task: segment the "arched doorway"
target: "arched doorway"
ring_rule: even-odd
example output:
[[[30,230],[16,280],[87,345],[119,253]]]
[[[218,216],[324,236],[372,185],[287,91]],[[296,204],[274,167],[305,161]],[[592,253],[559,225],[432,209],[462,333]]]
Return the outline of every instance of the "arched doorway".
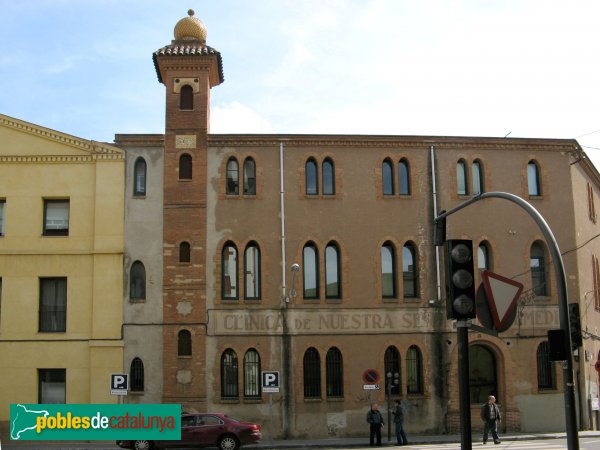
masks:
[[[489,395],[499,396],[498,387],[497,362],[494,353],[486,346],[476,344],[469,347],[469,370],[470,392],[470,399],[472,405],[482,404],[486,402]]]

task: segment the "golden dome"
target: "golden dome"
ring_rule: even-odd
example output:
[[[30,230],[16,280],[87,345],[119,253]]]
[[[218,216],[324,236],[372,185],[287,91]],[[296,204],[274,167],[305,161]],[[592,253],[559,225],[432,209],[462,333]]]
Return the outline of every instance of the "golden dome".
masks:
[[[188,12],[188,16],[180,20],[176,25],[174,29],[174,36],[175,40],[198,40],[203,43],[206,43],[207,30],[202,21],[194,16],[194,12],[191,8]]]

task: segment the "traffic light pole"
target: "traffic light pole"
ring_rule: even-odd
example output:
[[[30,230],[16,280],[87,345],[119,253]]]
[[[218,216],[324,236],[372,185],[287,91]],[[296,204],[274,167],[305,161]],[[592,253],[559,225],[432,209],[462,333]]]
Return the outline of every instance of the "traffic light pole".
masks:
[[[435,218],[435,224],[452,214],[480,200],[488,198],[500,198],[513,202],[525,210],[534,220],[539,227],[543,234],[549,249],[555,270],[560,323],[560,327],[564,331],[566,349],[571,349],[571,340],[568,302],[566,286],[566,279],[562,257],[554,235],[543,217],[530,203],[513,194],[502,192],[487,192],[478,195],[467,201],[441,214]],[[565,415],[567,439],[568,450],[579,450],[579,446],[575,402],[575,395],[572,352],[570,351],[563,367]]]
[[[472,450],[471,420],[471,411],[469,381],[469,360],[468,337],[469,321],[457,321],[457,342],[458,364],[459,398],[461,438],[461,450]]]

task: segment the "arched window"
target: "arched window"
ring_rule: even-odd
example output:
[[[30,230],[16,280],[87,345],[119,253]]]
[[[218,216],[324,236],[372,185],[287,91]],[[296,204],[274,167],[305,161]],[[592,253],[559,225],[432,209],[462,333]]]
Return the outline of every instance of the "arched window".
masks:
[[[233,195],[237,195],[239,192],[239,176],[238,163],[235,158],[231,157],[227,162],[226,177],[226,194]]]
[[[322,175],[323,195],[335,195],[335,185],[334,166],[333,162],[330,158],[326,158],[323,162],[322,167]]]
[[[237,287],[238,281],[238,271],[237,248],[233,243],[227,242],[223,247],[221,264],[222,268],[222,299],[238,299],[238,291]]]
[[[343,384],[343,362],[342,355],[338,348],[333,347],[328,350],[326,356],[326,387],[327,397],[343,397],[344,393]]]
[[[407,394],[423,394],[423,384],[422,355],[420,350],[417,346],[413,345],[408,348],[406,359],[407,381]]]
[[[549,357],[549,346],[547,341],[543,341],[538,347],[537,352],[537,372],[538,388],[539,390],[554,389],[556,388],[556,377],[553,363],[552,362]]]
[[[318,195],[318,169],[316,161],[311,157],[306,163],[305,167],[306,187],[306,195]]]
[[[469,191],[468,188],[467,171],[467,167],[465,161],[461,159],[457,163],[456,167],[457,179],[457,195],[468,195]]]
[[[406,243],[403,248],[402,260],[403,268],[403,280],[404,298],[414,298],[418,296],[418,278],[417,269],[416,252],[412,243]]]
[[[254,160],[250,156],[244,160],[244,169],[243,180],[244,178],[243,193],[246,195],[256,195],[256,169]]]
[[[411,195],[410,184],[410,175],[409,164],[407,160],[404,158],[400,160],[398,167],[399,193],[401,195]]]
[[[181,154],[179,161],[179,180],[192,180],[192,159],[191,155],[187,154]]]
[[[143,157],[138,157],[135,162],[134,167],[134,190],[133,192],[134,196],[144,196],[146,193],[146,174],[147,166],[145,161]]]
[[[498,388],[496,370],[496,358],[488,348],[481,345],[473,345],[469,347],[469,379],[471,404],[478,404],[486,403],[489,395],[493,395],[498,397]]]
[[[260,362],[260,357],[258,353],[255,349],[249,349],[244,356],[244,398],[259,398],[261,395],[261,388],[260,375],[261,371]]]
[[[238,392],[238,363],[237,356],[234,350],[230,349],[226,349],[221,356],[221,398],[226,399],[237,399],[239,395]]]
[[[194,110],[194,105],[193,88],[189,85],[185,85],[181,87],[180,96],[180,110]]]
[[[130,390],[136,392],[144,392],[144,366],[142,360],[137,357],[132,360],[130,367]]]
[[[395,346],[389,346],[386,350],[384,357],[385,383],[385,389],[386,395],[389,391],[393,395],[401,395],[401,360],[400,353]],[[391,376],[387,377],[389,373]]]
[[[473,195],[477,195],[484,192],[484,185],[483,170],[481,162],[479,160],[475,160],[472,165],[472,173]]]
[[[131,265],[130,276],[130,300],[142,300],[146,298],[146,274],[144,265],[140,261],[136,261]]]
[[[188,242],[181,242],[179,248],[179,262],[182,263],[190,263],[191,261],[191,250],[190,243]]]
[[[529,196],[541,196],[541,188],[539,172],[539,167],[535,161],[531,160],[527,165],[528,187],[528,192]]]
[[[341,298],[341,282],[340,277],[341,273],[340,260],[340,253],[337,244],[333,242],[330,242],[325,249],[325,271],[326,293],[326,298]]]
[[[385,298],[397,298],[396,279],[396,260],[395,249],[392,243],[386,242],[381,248],[381,275],[382,297]]]
[[[485,270],[492,270],[491,259],[491,253],[489,245],[486,241],[482,241],[478,246],[477,255],[477,265],[480,277],[481,277],[481,273]]]
[[[319,298],[319,273],[318,254],[316,246],[312,243],[305,244],[303,251],[303,295],[305,299],[315,299]]]
[[[304,393],[305,398],[321,398],[321,379],[320,356],[318,351],[313,346],[312,348],[307,349],[303,358],[303,371]]]
[[[260,250],[257,244],[252,242],[248,244],[245,250],[244,264],[245,292],[245,299],[260,299],[261,295],[261,283]]]
[[[390,159],[383,160],[382,169],[382,183],[383,195],[394,195],[394,181],[393,164]]]
[[[534,242],[531,247],[530,265],[532,282],[532,288],[536,296],[549,296],[549,289],[547,281],[548,277],[546,272],[545,251],[544,246],[539,242]]]
[[[192,347],[191,332],[188,330],[180,330],[178,333],[178,356],[192,356]]]

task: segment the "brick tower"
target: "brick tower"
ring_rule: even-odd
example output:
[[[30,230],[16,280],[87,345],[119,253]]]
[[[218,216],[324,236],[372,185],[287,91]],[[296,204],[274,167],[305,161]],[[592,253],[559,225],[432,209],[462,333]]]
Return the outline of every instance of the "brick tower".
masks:
[[[163,371],[163,401],[169,403],[182,403],[184,408],[204,409],[206,405],[205,360],[206,321],[206,281],[205,272],[206,250],[206,217],[207,153],[209,126],[210,89],[223,82],[222,60],[219,52],[206,45],[206,27],[195,15],[192,9],[175,25],[173,42],[152,54],[159,81],[166,86],[166,114],[164,144],[163,270],[163,318],[164,322]]]

